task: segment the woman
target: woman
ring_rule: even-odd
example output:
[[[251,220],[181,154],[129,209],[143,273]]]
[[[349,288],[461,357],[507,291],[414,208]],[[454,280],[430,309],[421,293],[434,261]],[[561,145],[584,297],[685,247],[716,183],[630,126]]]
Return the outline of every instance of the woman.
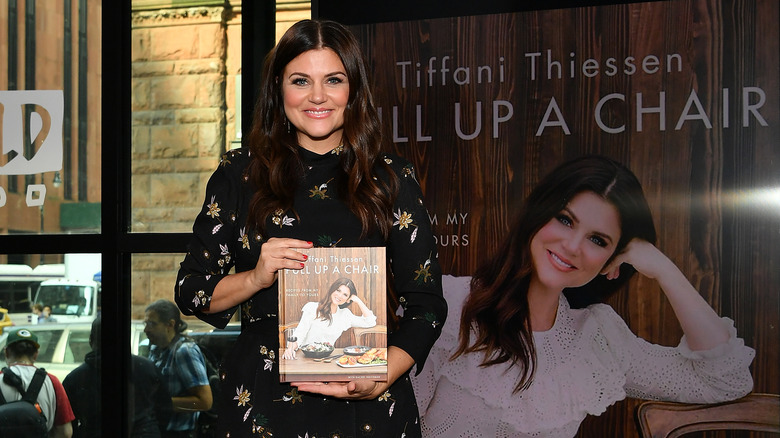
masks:
[[[181,310],[220,327],[241,307],[242,334],[222,364],[225,409],[219,415],[218,436],[298,436],[420,436],[417,408],[407,372],[415,364],[422,370],[428,352],[438,336],[447,311],[442,294],[436,248],[413,167],[397,157],[381,153],[380,124],[368,83],[367,72],[356,39],[346,28],[334,22],[307,20],[292,25],[266,59],[261,92],[248,141],[249,148],[228,152],[207,185],[205,204],[193,227],[194,237],[180,270],[175,295]],[[404,313],[388,337],[388,381],[279,383],[279,364],[277,271],[281,269],[302,269],[307,259],[299,250],[316,246],[386,246],[391,263],[393,295],[387,301],[401,304]],[[227,274],[234,265],[236,273]]]
[[[375,327],[377,319],[374,314],[357,295],[357,290],[352,280],[345,278],[338,278],[322,296],[319,302],[309,302],[303,306],[301,320],[293,331],[283,355],[284,359],[295,359],[295,352],[300,346],[316,342],[326,342],[333,345],[343,332],[353,327]],[[356,303],[361,312],[361,316],[355,316],[347,307],[352,303]]]
[[[144,332],[151,345],[149,358],[161,373],[171,396],[173,412],[169,419],[166,429],[161,435],[165,438],[194,438],[200,411],[210,410],[213,401],[204,358],[197,344],[183,334],[189,325],[181,319],[180,311],[173,302],[162,299],[154,302],[146,308],[144,319]]]
[[[732,321],[718,316],[671,261],[653,245],[656,237],[651,214],[638,180],[627,168],[608,158],[590,156],[562,164],[540,182],[527,199],[519,217],[499,251],[478,270],[473,277],[443,279],[452,319],[460,319],[460,326],[445,331],[432,350],[427,368],[413,381],[419,401],[424,436],[464,436],[527,437],[573,437],[585,415],[600,415],[613,402],[629,397],[708,403],[740,398],[753,388],[749,367],[755,352],[738,339]],[[600,303],[626,283],[635,270],[657,281],[674,310],[685,335],[677,348],[654,345],[635,336],[611,307]]]

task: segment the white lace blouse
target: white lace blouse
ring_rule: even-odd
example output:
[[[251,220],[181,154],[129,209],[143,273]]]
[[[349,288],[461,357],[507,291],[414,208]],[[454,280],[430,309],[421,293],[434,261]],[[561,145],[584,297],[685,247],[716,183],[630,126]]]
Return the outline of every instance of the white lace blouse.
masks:
[[[449,304],[448,321],[432,350],[422,374],[412,377],[422,420],[423,435],[429,437],[573,437],[585,415],[599,415],[615,402],[627,397],[701,403],[719,402],[738,398],[751,391],[753,383],[749,368],[755,353],[738,338],[732,320],[722,317],[723,324],[730,328],[731,337],[727,343],[707,351],[691,351],[684,337],[675,348],[652,344],[634,335],[619,315],[608,305],[592,305],[585,309],[571,309],[565,298],[561,296],[555,323],[549,331],[533,333],[537,354],[537,371],[529,388],[518,393],[512,392],[518,381],[518,371],[503,365],[480,368],[482,355],[468,354],[450,362],[449,357],[457,346],[460,315],[463,302],[469,291],[470,277],[443,276],[444,296]]]
[[[301,319],[294,332],[300,346],[310,343],[319,342],[327,342],[333,345],[343,332],[352,327],[374,327],[377,322],[377,318],[373,313],[363,316],[354,315],[349,309],[343,308],[339,308],[332,316],[332,321],[328,321],[317,317],[318,302],[308,302],[303,306]]]

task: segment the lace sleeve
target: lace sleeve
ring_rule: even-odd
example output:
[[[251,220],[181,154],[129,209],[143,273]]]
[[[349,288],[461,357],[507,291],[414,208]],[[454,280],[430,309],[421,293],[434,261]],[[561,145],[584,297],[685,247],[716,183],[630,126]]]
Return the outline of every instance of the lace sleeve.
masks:
[[[728,327],[731,335],[728,342],[706,351],[690,351],[684,336],[677,347],[670,347],[653,344],[633,334],[622,319],[608,305],[591,306],[595,317],[600,320],[604,335],[615,352],[626,376],[625,390],[629,397],[692,403],[713,403],[731,400],[744,396],[752,390],[753,382],[749,367],[756,353],[753,349],[744,345],[744,341],[737,337],[733,321],[724,317],[721,322]]]

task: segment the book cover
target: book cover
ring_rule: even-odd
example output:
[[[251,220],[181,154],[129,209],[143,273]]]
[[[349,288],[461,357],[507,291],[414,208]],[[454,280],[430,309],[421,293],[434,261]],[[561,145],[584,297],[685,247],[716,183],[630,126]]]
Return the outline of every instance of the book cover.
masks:
[[[306,381],[349,381],[358,379],[387,380],[387,375],[386,252],[384,247],[351,247],[347,248],[314,248],[302,251],[309,256],[302,270],[284,270],[279,273],[279,325],[280,347],[279,356],[280,378],[281,382]]]

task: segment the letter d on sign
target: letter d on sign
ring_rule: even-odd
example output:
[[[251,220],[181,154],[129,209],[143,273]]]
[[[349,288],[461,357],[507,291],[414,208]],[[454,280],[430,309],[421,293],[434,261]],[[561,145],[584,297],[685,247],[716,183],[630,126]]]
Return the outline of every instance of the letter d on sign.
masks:
[[[0,167],[0,175],[25,175],[62,170],[63,144],[62,140],[64,107],[63,91],[59,90],[25,90],[23,91],[0,91],[0,134],[0,154],[8,157],[6,164]],[[35,151],[30,153],[31,146]]]

